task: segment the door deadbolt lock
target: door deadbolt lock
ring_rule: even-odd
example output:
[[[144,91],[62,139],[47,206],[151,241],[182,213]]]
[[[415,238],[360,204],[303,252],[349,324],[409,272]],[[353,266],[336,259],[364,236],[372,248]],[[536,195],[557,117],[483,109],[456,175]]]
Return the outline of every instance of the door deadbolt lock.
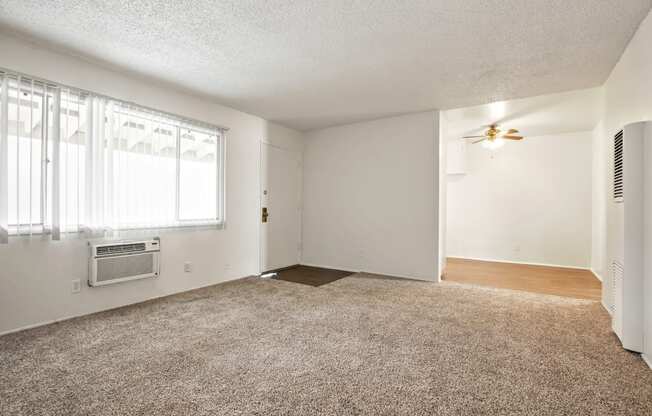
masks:
[[[262,222],[265,223],[268,221],[268,217],[269,215],[267,207],[263,207],[262,210]]]

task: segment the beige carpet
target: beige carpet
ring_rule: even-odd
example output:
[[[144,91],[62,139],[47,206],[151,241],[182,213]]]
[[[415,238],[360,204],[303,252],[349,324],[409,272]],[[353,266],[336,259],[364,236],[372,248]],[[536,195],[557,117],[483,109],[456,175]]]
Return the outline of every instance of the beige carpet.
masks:
[[[652,372],[637,355],[622,350],[609,329],[609,318],[598,303],[502,290],[485,289],[448,283],[438,284],[355,275],[317,288],[283,281],[249,278],[142,304],[11,335],[0,337],[0,415],[299,415],[322,414],[351,415],[509,415],[652,415]]]

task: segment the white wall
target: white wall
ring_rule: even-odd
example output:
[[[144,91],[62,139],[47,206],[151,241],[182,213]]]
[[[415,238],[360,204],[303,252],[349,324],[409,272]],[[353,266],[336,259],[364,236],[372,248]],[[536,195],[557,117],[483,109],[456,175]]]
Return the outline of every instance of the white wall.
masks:
[[[426,112],[324,129],[306,133],[304,159],[303,263],[357,271],[362,271],[429,280],[437,280],[438,258],[438,157],[439,112]]]
[[[591,131],[550,136],[529,137],[519,142],[508,142],[494,153],[477,144],[466,147],[466,175],[448,175],[447,242],[447,256],[454,257],[545,264],[588,268],[590,264],[591,245]]]
[[[259,265],[259,243],[258,234],[260,141],[266,134],[265,120],[138,78],[110,71],[76,58],[50,51],[10,36],[0,34],[1,66],[54,81],[94,91],[125,100],[231,128],[227,135],[227,165],[226,226],[224,230],[182,231],[161,233],[162,258],[161,277],[100,288],[83,287],[80,294],[71,294],[71,279],[86,279],[87,246],[84,240],[69,240],[57,242],[42,241],[38,239],[15,239],[8,245],[0,245],[0,333],[44,322],[98,311],[257,273]],[[183,273],[183,261],[193,261],[193,273]]]
[[[294,130],[278,124],[269,122],[267,124],[267,133],[265,134],[264,141],[281,148],[302,154],[304,149],[304,133],[299,131]]]
[[[604,268],[605,264],[607,232],[607,215],[606,208],[607,198],[606,171],[607,169],[605,157],[606,151],[606,143],[604,139],[604,122],[600,121],[596,126],[592,132],[592,240],[591,263],[591,269],[596,276],[602,281],[606,271]]]
[[[626,49],[612,72],[605,85],[604,122],[604,129],[602,135],[604,146],[596,155],[606,167],[606,178],[603,189],[606,195],[604,208],[607,215],[607,223],[612,216],[611,189],[613,179],[613,135],[626,124],[637,121],[652,120],[652,47],[652,16],[650,13],[641,24],[637,32]],[[649,362],[652,358],[652,276],[647,269],[647,275],[645,323],[646,327],[644,350]],[[610,297],[611,277],[610,268],[612,248],[608,245],[611,238],[607,238],[604,250],[606,254],[601,260],[601,269],[603,273],[603,301],[608,304]],[[646,258],[652,258],[652,242],[646,241]],[[600,224],[599,228],[607,229],[607,224]],[[652,212],[648,206],[645,212]],[[652,221],[652,217],[645,220]]]
[[[448,182],[446,173],[448,169],[448,141],[444,138],[448,138],[448,121],[445,112],[440,112],[439,125],[439,154],[438,185],[439,189],[438,196],[438,208],[439,212],[438,219],[438,227],[439,231],[438,242],[438,280],[441,280],[447,265],[447,216]]]

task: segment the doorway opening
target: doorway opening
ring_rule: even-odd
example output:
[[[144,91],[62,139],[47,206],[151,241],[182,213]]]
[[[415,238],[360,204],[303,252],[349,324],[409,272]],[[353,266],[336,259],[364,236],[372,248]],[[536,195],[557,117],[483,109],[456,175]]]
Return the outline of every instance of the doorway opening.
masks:
[[[594,300],[601,300],[601,282],[591,270],[595,257],[593,242],[595,217],[601,213],[595,211],[596,189],[601,190],[594,182],[594,132],[599,116],[595,110],[598,90],[584,90],[570,93],[522,99],[442,112],[441,148],[443,169],[440,185],[440,205],[441,253],[444,260],[440,275],[442,280],[491,287]]]

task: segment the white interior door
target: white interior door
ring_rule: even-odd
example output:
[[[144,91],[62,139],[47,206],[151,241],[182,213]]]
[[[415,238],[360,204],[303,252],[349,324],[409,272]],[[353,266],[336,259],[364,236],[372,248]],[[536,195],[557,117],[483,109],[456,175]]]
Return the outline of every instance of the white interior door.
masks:
[[[263,272],[298,264],[300,259],[301,237],[301,162],[299,153],[283,149],[264,142],[261,149],[261,250],[261,271]],[[265,209],[268,215],[266,221],[262,218]]]

